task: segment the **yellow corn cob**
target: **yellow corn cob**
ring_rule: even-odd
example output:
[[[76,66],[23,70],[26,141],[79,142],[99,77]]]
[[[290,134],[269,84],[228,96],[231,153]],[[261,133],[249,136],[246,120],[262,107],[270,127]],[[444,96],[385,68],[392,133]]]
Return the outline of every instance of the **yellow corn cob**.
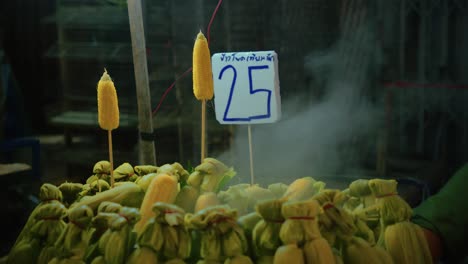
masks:
[[[212,99],[213,95],[213,84],[211,64],[210,52],[207,41],[203,33],[199,32],[196,39],[193,50],[193,91],[196,99],[201,100],[208,100]]]
[[[105,130],[111,130],[116,129],[119,125],[119,112],[117,94],[115,89],[114,84],[106,70],[98,83],[98,121],[101,128]]]
[[[153,205],[157,202],[163,202],[171,204],[174,203],[178,194],[178,183],[176,177],[165,174],[159,174],[153,178],[146,192],[142,203],[140,209],[141,216],[141,220],[135,225],[135,229],[139,234],[143,230],[144,226],[148,220],[152,217],[154,217],[154,213],[152,209]]]
[[[218,205],[220,204],[220,202],[215,192],[207,192],[207,193],[201,194],[198,198],[195,205],[194,211],[195,213],[208,207]]]

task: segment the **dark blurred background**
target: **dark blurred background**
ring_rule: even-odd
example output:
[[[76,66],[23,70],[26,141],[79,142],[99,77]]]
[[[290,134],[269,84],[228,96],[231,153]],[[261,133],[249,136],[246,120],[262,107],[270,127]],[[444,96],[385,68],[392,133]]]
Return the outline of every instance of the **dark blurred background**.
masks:
[[[435,1],[431,0],[288,0],[224,0],[211,27],[211,52],[265,50],[275,50],[279,57],[279,74],[284,118],[280,123],[255,127],[254,133],[258,180],[262,183],[281,181],[290,182],[293,178],[310,175],[341,186],[354,177],[387,177],[401,179],[401,187],[408,187],[407,196],[414,205],[420,202],[423,188],[433,194],[468,158],[468,57],[468,0]],[[0,2],[0,104],[1,178],[5,183],[2,198],[6,206],[8,234],[2,237],[2,253],[6,253],[36,202],[38,187],[45,182],[59,184],[65,181],[83,182],[91,175],[94,162],[108,158],[106,133],[97,124],[96,86],[105,66],[115,82],[121,114],[120,127],[114,131],[114,159],[117,166],[125,161],[138,166],[138,116],[127,6],[125,0],[18,0]],[[146,44],[152,106],[156,107],[164,92],[181,74],[191,67],[192,49],[195,37],[200,29],[204,32],[218,0],[163,0],[159,1],[143,1]],[[156,153],[158,165],[177,161],[187,167],[198,165],[200,144],[199,103],[193,98],[191,74],[179,79],[153,119],[156,136]],[[239,170],[238,182],[248,182],[248,166],[244,126],[221,126],[215,121],[213,103],[208,104],[208,153]]]

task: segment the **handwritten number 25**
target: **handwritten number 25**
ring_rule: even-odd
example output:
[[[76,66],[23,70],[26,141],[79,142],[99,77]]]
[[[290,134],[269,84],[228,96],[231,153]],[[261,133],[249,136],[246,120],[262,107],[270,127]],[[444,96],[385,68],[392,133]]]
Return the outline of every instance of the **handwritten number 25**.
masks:
[[[268,69],[268,65],[256,66],[248,66],[249,88],[249,94],[263,93],[261,92],[267,93],[267,106],[266,104],[267,109],[265,114],[255,115],[244,117],[230,117],[228,116],[232,101],[235,87],[236,87],[237,75],[237,71],[235,67],[231,65],[227,65],[221,70],[217,79],[221,80],[225,71],[229,69],[233,70],[233,80],[232,78],[231,86],[227,103],[226,108],[224,112],[223,119],[225,121],[249,121],[255,119],[263,119],[271,117],[271,109],[270,105],[271,101],[271,95],[272,91],[265,89],[253,89],[253,80],[252,75],[253,71],[257,70],[261,70]],[[240,104],[242,102],[237,102]]]

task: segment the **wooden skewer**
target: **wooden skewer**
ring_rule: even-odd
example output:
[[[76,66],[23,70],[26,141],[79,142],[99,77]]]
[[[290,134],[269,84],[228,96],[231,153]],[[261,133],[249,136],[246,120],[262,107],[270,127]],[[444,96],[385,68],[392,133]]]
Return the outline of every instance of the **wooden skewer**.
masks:
[[[206,100],[202,100],[201,122],[201,159],[200,163],[202,163],[206,156],[206,144],[205,140],[206,126]]]
[[[115,187],[114,186],[114,182],[113,167],[113,156],[112,139],[112,135],[111,130],[108,130],[108,135],[109,153],[109,157],[111,173],[110,176],[111,188]]]
[[[249,147],[250,165],[251,183],[251,185],[254,185],[254,177],[253,160],[252,142],[251,130],[251,126],[249,123],[248,128],[248,135]]]

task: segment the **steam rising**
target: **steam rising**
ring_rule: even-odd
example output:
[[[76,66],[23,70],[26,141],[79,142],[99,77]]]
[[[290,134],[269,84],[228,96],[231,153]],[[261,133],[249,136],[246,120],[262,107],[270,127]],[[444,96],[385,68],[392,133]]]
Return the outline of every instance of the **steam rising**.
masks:
[[[321,97],[304,102],[302,95],[282,101],[283,119],[278,123],[252,126],[253,154],[256,183],[264,185],[280,181],[290,183],[293,179],[306,176],[319,178],[334,174],[343,173],[362,167],[365,161],[375,157],[376,132],[382,119],[381,110],[375,106],[366,90],[373,89],[371,82],[374,72],[379,66],[379,54],[376,49],[374,37],[369,27],[362,27],[340,39],[332,49],[307,56],[305,60],[305,68],[314,79],[314,87],[323,91]],[[247,126],[236,126],[235,138],[230,150],[222,154],[217,158],[234,167],[238,173],[237,182],[250,182],[249,152],[248,147]],[[287,90],[288,86],[282,85],[281,90]]]

